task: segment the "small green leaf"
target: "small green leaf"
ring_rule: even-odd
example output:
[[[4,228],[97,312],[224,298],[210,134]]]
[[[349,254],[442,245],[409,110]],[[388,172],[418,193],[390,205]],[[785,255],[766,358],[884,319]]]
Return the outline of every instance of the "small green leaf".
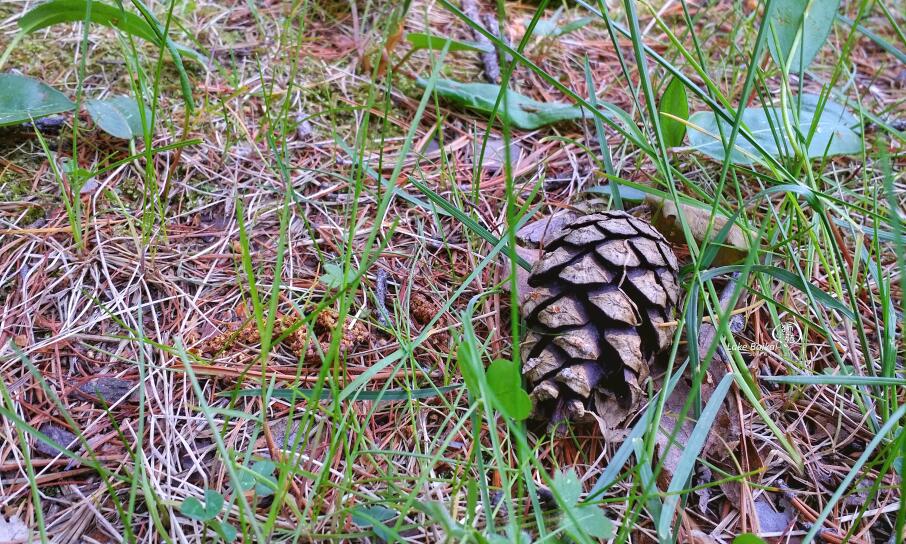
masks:
[[[584,535],[605,539],[611,538],[613,531],[613,523],[605,515],[602,509],[596,505],[580,505],[579,501],[582,494],[582,486],[574,469],[562,470],[553,476],[552,485],[557,495],[561,501],[560,506],[563,511],[559,521],[561,529],[577,541],[582,541]]]
[[[572,21],[561,26],[560,21],[563,9],[562,7],[557,9],[551,17],[540,19],[535,26],[532,35],[542,37],[559,37],[579,29],[589,24],[596,19],[592,17],[585,17]],[[524,19],[524,25],[528,28],[531,18]]]
[[[565,506],[574,506],[578,503],[582,493],[582,487],[575,470],[571,468],[567,470],[560,471],[553,477],[552,484],[558,495],[563,501]]]
[[[689,115],[688,102],[685,87],[679,78],[673,77],[664,91],[659,104],[659,119],[664,139],[667,147],[677,147],[682,145],[686,130],[686,126],[681,122],[662,114],[666,113],[684,120],[688,119]]]
[[[215,519],[209,522],[211,528],[222,538],[224,542],[231,542],[235,541],[238,535],[237,529],[227,522],[218,520]]]
[[[54,114],[71,111],[75,108],[75,104],[62,93],[42,82],[28,77],[16,74],[0,74],[0,126],[13,125]]]
[[[372,527],[375,521],[383,523],[392,520],[399,516],[399,512],[395,510],[378,505],[368,506],[361,505],[351,509],[352,515],[352,521],[357,525],[361,527]]]
[[[117,96],[107,99],[99,100],[92,99],[84,101],[86,109],[94,121],[101,129],[115,137],[126,139],[136,139],[143,135],[142,119],[138,102],[133,98],[126,96]],[[151,112],[145,105],[145,122],[151,122]]]
[[[344,277],[342,265],[334,263],[327,263],[323,265],[324,273],[320,278],[319,281],[332,289],[338,290],[347,285],[355,275],[353,270],[350,270]]]
[[[406,40],[410,42],[415,49],[443,50],[446,46],[450,51],[494,52],[493,47],[488,47],[476,42],[458,40],[451,38],[419,32],[411,32],[406,35]]]
[[[826,41],[839,8],[840,0],[774,0],[766,19],[769,25],[769,33],[766,38],[771,53],[778,65],[785,67],[788,61],[790,73],[797,73],[805,69],[812,61]],[[801,28],[801,35],[796,39]]]
[[[602,508],[596,505],[583,505],[573,508],[572,510],[577,520],[578,526],[589,536],[600,539],[609,539],[613,534],[613,522],[607,518]]]
[[[798,115],[799,123],[795,127],[801,136],[800,141],[804,141],[809,136],[812,124],[817,119],[817,125],[806,150],[808,158],[821,158],[826,156],[856,154],[862,150],[862,140],[853,128],[859,125],[858,119],[843,106],[829,100],[825,102],[819,116],[820,96],[804,93],[797,98],[801,104]],[[774,107],[764,108],[745,108],[742,115],[742,123],[766,152],[775,157],[792,156],[793,148],[782,125],[782,110]],[[732,125],[721,118],[719,131],[715,114],[709,111],[698,111],[689,118],[689,141],[692,148],[718,161],[723,161],[725,157],[725,146],[720,137],[728,139],[732,131]],[[754,146],[740,134],[735,141],[735,146],[731,153],[731,161],[736,164],[747,165],[764,161]]]
[[[205,501],[204,506],[196,497],[190,497],[184,500],[180,507],[180,511],[187,517],[200,521],[209,521],[215,518],[222,508],[225,500],[221,494],[211,489],[205,489]]]
[[[478,396],[480,385],[476,374],[476,370],[480,372],[480,368],[475,368],[477,365],[473,351],[470,345],[462,340],[459,344],[457,354],[457,362],[466,385],[467,389],[471,392],[473,396]]]
[[[520,421],[527,418],[531,411],[531,401],[528,395],[522,387],[520,374],[514,362],[509,360],[497,359],[488,367],[486,375],[488,383],[494,395],[498,409],[504,414],[515,420]]]
[[[255,494],[259,497],[265,497],[273,494],[277,483],[273,475],[276,469],[276,465],[271,461],[265,460],[255,462],[248,470],[244,469],[240,471],[238,477],[240,490],[247,491],[255,487]]]
[[[733,539],[732,544],[767,544],[764,540],[757,536],[751,533],[745,533],[737,536]]]
[[[273,475],[276,470],[276,466],[274,462],[267,460],[263,460],[255,462],[250,469],[260,478],[260,482],[255,487],[255,492],[258,497],[265,497],[274,494],[277,482]]]
[[[534,130],[543,126],[562,121],[581,119],[585,115],[579,106],[555,102],[546,103],[538,101],[508,89],[506,103],[502,101],[497,113],[500,119],[506,117],[513,126],[525,130]],[[483,83],[464,83],[443,79],[437,79],[434,88],[438,95],[452,102],[488,115],[493,111],[500,89],[498,85]],[[426,88],[429,80],[418,78],[417,83]]]
[[[637,202],[643,202],[646,198],[646,194],[638,189],[624,185],[615,185],[608,183],[609,184],[590,187],[586,192],[597,194],[608,195],[613,196],[613,189],[616,188],[620,196],[622,201]]]

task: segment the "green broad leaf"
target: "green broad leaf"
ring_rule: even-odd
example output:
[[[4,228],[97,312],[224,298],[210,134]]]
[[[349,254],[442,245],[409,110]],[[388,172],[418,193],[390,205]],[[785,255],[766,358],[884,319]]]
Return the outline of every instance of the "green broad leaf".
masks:
[[[41,117],[74,110],[76,105],[62,93],[42,82],[25,76],[14,74],[0,74],[0,126],[20,124]]]
[[[526,419],[529,415],[532,407],[530,398],[522,387],[519,370],[513,361],[501,359],[497,359],[491,363],[486,372],[487,381],[493,393],[497,407],[505,415],[515,420],[520,421]]]
[[[625,185],[614,185],[611,183],[607,183],[609,184],[593,186],[585,191],[589,193],[612,196],[615,191],[620,195],[622,201],[637,202],[643,202],[646,198],[646,193],[643,192],[633,187]]]
[[[205,501],[204,506],[196,497],[190,497],[184,500],[180,507],[181,513],[190,518],[200,521],[209,521],[215,518],[222,508],[224,503],[224,497],[219,493],[211,489],[205,489]]]
[[[571,468],[569,469],[560,471],[555,474],[552,480],[552,485],[557,494],[565,506],[574,506],[578,503],[582,493],[582,487],[575,470]]]
[[[560,527],[564,532],[577,541],[583,541],[585,535],[605,540],[611,537],[613,533],[613,523],[606,516],[603,510],[597,505],[584,504],[580,505],[579,501],[582,494],[582,485],[574,469],[567,469],[554,474],[552,485],[558,497],[562,501],[560,505],[563,512],[560,517]]]
[[[839,9],[840,0],[774,0],[766,20],[769,25],[769,33],[766,38],[771,53],[778,65],[782,67],[789,65],[790,74],[803,71],[810,64],[826,41]]]
[[[111,98],[101,100],[91,99],[85,101],[85,107],[96,124],[103,130],[114,137],[132,140],[141,137],[143,133],[142,118],[138,102],[130,96],[116,96]],[[144,105],[146,123],[151,121],[151,111]]]
[[[686,125],[664,114],[669,114],[684,120],[689,119],[689,111],[686,90],[682,82],[674,76],[666,87],[659,103],[659,120],[665,142],[668,147],[677,147],[682,145],[686,130]]]
[[[231,542],[235,541],[238,535],[237,529],[229,523],[215,519],[209,522],[211,528],[222,538],[224,542]]]
[[[159,46],[165,45],[154,30],[144,18],[134,13],[120,9],[120,7],[92,0],[52,0],[39,5],[19,18],[17,22],[23,34],[28,34],[59,23],[81,22],[85,20],[87,11],[90,6],[90,19],[92,23],[116,29]],[[177,51],[200,61],[204,61],[204,56],[185,46],[174,44]]]
[[[506,104],[502,101],[497,113],[500,119],[506,118],[513,126],[525,130],[534,130],[547,125],[563,121],[581,119],[584,115],[583,110],[578,106],[556,102],[547,103],[538,101],[508,89],[507,93]],[[493,112],[500,89],[498,85],[483,83],[462,83],[445,79],[437,79],[434,88],[439,96],[458,105],[489,115]],[[418,77],[417,82],[424,89],[428,84],[428,80]]]
[[[819,114],[820,97],[812,94],[799,95],[798,124],[794,124],[801,147],[805,148],[805,141],[811,135],[806,151],[808,158],[821,158],[827,156],[856,154],[862,151],[862,139],[853,127],[858,127],[859,120],[843,106],[829,100],[825,101]],[[775,157],[793,155],[793,149],[786,132],[782,127],[782,110],[778,107],[744,109],[742,116],[742,124],[767,153]],[[721,162],[725,159],[725,146],[721,137],[728,139],[732,131],[732,125],[721,119],[719,131],[716,116],[711,111],[698,111],[689,118],[688,134],[691,148]],[[740,134],[736,138],[730,159],[734,164],[745,165],[764,162],[760,154],[750,142]],[[811,133],[813,122],[816,128]],[[794,97],[793,104],[798,100]]]
[[[480,385],[477,373],[481,371],[480,366],[476,359],[474,351],[466,341],[461,341],[458,346],[457,355],[457,361],[459,369],[468,390],[475,396],[479,396]]]
[[[442,50],[446,48],[451,51],[494,52],[493,48],[476,42],[459,40],[441,36],[418,32],[414,32],[406,34],[406,40],[416,49]]]
[[[557,9],[551,17],[540,19],[535,26],[532,35],[543,37],[559,37],[579,29],[589,24],[595,20],[593,17],[584,17],[562,25],[560,23],[560,19],[563,11],[562,7]],[[528,28],[531,18],[524,19],[524,25]]]
[[[398,511],[378,505],[361,505],[351,508],[351,516],[353,523],[364,529],[371,529],[383,542],[396,542],[401,540],[398,534],[389,527],[387,523],[400,516]]]
[[[376,521],[382,523],[389,521],[398,517],[400,513],[395,510],[378,505],[372,506],[357,506],[351,509],[351,513],[352,521],[357,525],[361,527],[373,527]]]
[[[732,544],[766,544],[766,541],[756,535],[749,533],[745,533],[737,536],[733,539]]]

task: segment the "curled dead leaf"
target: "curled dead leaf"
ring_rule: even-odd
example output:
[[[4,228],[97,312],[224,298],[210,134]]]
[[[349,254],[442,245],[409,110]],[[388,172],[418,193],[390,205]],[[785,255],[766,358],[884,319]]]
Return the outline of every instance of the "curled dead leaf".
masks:
[[[685,222],[697,242],[701,243],[707,240],[714,240],[728,222],[728,218],[719,214],[715,214],[710,230],[708,225],[711,221],[711,210],[687,204],[676,205],[675,203],[653,195],[647,195],[646,202],[655,209],[651,223],[670,241],[678,243],[686,243],[681,223]],[[711,266],[722,266],[734,263],[743,259],[748,255],[750,248],[743,231],[738,225],[734,224],[730,228],[726,237],[719,246]]]

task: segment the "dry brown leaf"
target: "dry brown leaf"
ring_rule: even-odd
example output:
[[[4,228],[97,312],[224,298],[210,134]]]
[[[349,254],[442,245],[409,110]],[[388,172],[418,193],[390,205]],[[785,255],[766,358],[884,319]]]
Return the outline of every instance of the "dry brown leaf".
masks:
[[[117,402],[129,393],[136,383],[121,378],[109,377],[98,377],[90,380],[77,387],[79,391],[93,400],[98,403],[109,405]],[[137,392],[127,399],[131,401],[137,400]]]
[[[39,428],[39,431],[46,435],[61,446],[66,447],[75,442],[77,438],[75,434],[52,423],[46,423]],[[61,453],[61,450],[39,439],[35,439],[34,446],[34,450],[48,456],[54,457]],[[78,443],[76,443],[67,449],[71,451],[78,448]]]
[[[668,240],[677,243],[686,243],[681,223],[679,219],[681,217],[689,227],[691,233],[697,242],[701,243],[708,239],[714,239],[727,223],[728,218],[720,214],[716,214],[710,229],[711,210],[685,204],[677,205],[673,202],[649,195],[646,199],[647,203],[656,209],[651,222]],[[745,258],[749,252],[749,245],[742,229],[737,225],[733,225],[719,248],[711,266],[723,266],[737,262]]]

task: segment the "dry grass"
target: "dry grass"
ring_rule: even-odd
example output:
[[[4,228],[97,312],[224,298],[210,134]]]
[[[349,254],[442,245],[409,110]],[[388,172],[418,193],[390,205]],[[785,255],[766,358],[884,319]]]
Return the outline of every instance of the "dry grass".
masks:
[[[1,403],[24,423],[5,418],[0,429],[0,512],[39,527],[34,493],[38,494],[48,536],[55,542],[200,541],[204,527],[179,513],[180,503],[211,488],[235,499],[229,470],[252,459],[280,458],[285,505],[258,502],[255,516],[278,539],[358,541],[377,538],[351,518],[354,507],[379,505],[405,512],[395,529],[410,542],[441,542],[450,528],[412,504],[438,501],[456,519],[484,527],[489,515],[469,497],[476,485],[496,494],[501,467],[474,462],[497,433],[504,458],[517,467],[516,447],[504,427],[475,429],[469,399],[462,388],[431,398],[386,402],[324,402],[318,411],[282,400],[220,395],[254,387],[309,387],[323,377],[339,390],[394,353],[403,355],[371,376],[366,389],[426,388],[461,383],[454,350],[468,299],[485,294],[474,323],[492,357],[510,357],[509,295],[493,288],[506,279],[494,264],[467,286],[464,282],[489,249],[459,221],[397,198],[377,217],[382,194],[337,142],[365,141],[365,163],[386,177],[402,161],[401,188],[426,200],[406,179],[412,174],[499,235],[505,230],[506,177],[490,159],[476,169],[475,149],[488,127],[477,115],[430,105],[415,130],[415,152],[399,157],[422,93],[404,75],[394,74],[393,88],[369,76],[392,26],[396,6],[386,3],[315,2],[308,5],[299,52],[284,20],[295,8],[288,3],[200,2],[176,15],[200,49],[211,52],[211,67],[190,66],[198,110],[185,134],[177,80],[166,62],[154,147],[197,137],[198,144],[127,163],[97,177],[82,198],[84,248],[75,246],[57,183],[33,134],[7,129],[0,138],[0,374],[10,397]],[[877,416],[850,387],[823,385],[801,388],[759,382],[764,409],[804,458],[801,474],[744,395],[734,388],[693,485],[722,482],[692,493],[682,513],[680,542],[727,542],[743,531],[760,531],[765,538],[803,534],[874,435],[869,419]],[[797,322],[802,343],[745,357],[754,376],[839,368],[825,333],[857,373],[869,374],[852,327],[831,316],[835,329],[823,333],[808,326],[813,306],[802,293],[779,282],[752,285],[737,307],[770,300],[750,311],[737,343],[771,344],[772,318]],[[588,198],[583,191],[603,183],[600,168],[579,143],[596,147],[594,126],[585,122],[514,134],[518,202],[541,183],[540,215]],[[63,25],[26,40],[9,65],[75,95],[78,57],[89,55],[85,93],[94,96],[129,91],[128,75],[112,31],[92,27],[88,51],[81,51],[79,25]],[[587,53],[600,97],[639,117],[639,109],[603,25],[593,24],[560,38],[532,42],[525,55],[582,97],[588,95],[581,63]],[[230,337],[223,349],[205,350],[210,340],[255,325],[249,278],[242,266],[244,252],[250,259],[258,292],[267,293],[279,278],[279,313],[307,322],[311,343],[327,353],[339,328],[313,326],[317,304],[345,318],[343,330],[364,327],[368,334],[334,358],[315,350],[302,360],[285,342],[263,358],[255,334]],[[825,541],[880,542],[892,532],[901,488],[896,472],[871,462],[825,524]],[[747,55],[753,29],[733,30],[747,9],[720,2],[698,23],[702,44],[727,95],[737,97],[743,83],[735,56]],[[890,120],[903,118],[903,67],[862,37],[852,53],[864,108]],[[594,428],[567,438],[534,436],[532,453],[547,468],[574,466],[589,491],[619,444],[605,441]],[[823,173],[834,196],[869,204],[884,173],[878,159],[833,160]],[[636,542],[656,541],[654,524],[638,503],[640,483],[628,474],[605,495],[609,517],[627,526]],[[439,4],[418,1],[411,8],[404,28],[471,40],[471,31]],[[70,429],[74,421],[86,441],[70,447],[103,467],[38,452],[23,427]],[[98,169],[130,155],[126,145],[82,124],[76,160],[82,168]],[[747,220],[776,222],[808,251],[822,250],[780,195],[749,210]],[[364,265],[371,233],[387,245],[355,291],[339,293],[322,280],[327,266],[349,258],[353,271]],[[649,158],[608,133],[618,177],[644,184],[657,175]],[[121,378],[143,390],[143,406],[128,396],[106,407],[78,390],[98,376]],[[872,358],[880,356],[879,290],[864,267],[857,272]],[[675,167],[707,194],[716,190],[719,167],[678,149]],[[288,185],[266,139],[281,127],[265,114],[265,98],[288,104],[289,131],[280,141],[286,158]],[[541,101],[566,99],[524,66],[515,70],[512,87]],[[477,56],[451,53],[443,74],[465,80],[480,77]],[[891,281],[893,308],[902,309],[901,272],[889,248],[876,265]],[[0,48],[15,33],[14,19],[30,5],[18,0],[0,6]],[[378,270],[388,272],[390,326],[380,326],[375,291]],[[903,146],[894,142],[892,161],[900,209],[906,208]],[[517,42],[532,7],[508,3],[507,32]],[[833,293],[839,276],[812,259],[807,273],[814,285]],[[202,356],[191,363],[204,396],[198,397],[176,345]],[[404,70],[424,75],[432,69],[429,53],[419,51]],[[51,139],[58,159],[71,155],[71,130]],[[275,279],[283,210],[288,209],[284,265]],[[866,242],[841,229],[842,251],[852,257]],[[765,530],[767,504],[789,523],[784,530]],[[656,51],[673,55],[654,27],[645,38]],[[759,191],[761,179],[739,180],[743,199]],[[728,370],[715,360],[705,392]],[[159,209],[148,203],[167,181],[169,192]],[[830,52],[814,70],[829,74],[836,60]],[[665,19],[679,21],[679,3],[668,1]],[[789,247],[775,247],[779,263],[793,262]],[[898,372],[902,372],[902,324],[897,328]],[[231,503],[233,525],[245,515],[239,501]],[[128,537],[120,508],[134,512]],[[417,338],[447,304],[424,342]],[[247,249],[240,241],[240,220],[248,233]],[[233,458],[226,461],[217,442],[221,439]],[[294,130],[307,117],[312,132]],[[284,208],[287,185],[292,188],[291,205]],[[869,19],[882,32],[883,18]]]

